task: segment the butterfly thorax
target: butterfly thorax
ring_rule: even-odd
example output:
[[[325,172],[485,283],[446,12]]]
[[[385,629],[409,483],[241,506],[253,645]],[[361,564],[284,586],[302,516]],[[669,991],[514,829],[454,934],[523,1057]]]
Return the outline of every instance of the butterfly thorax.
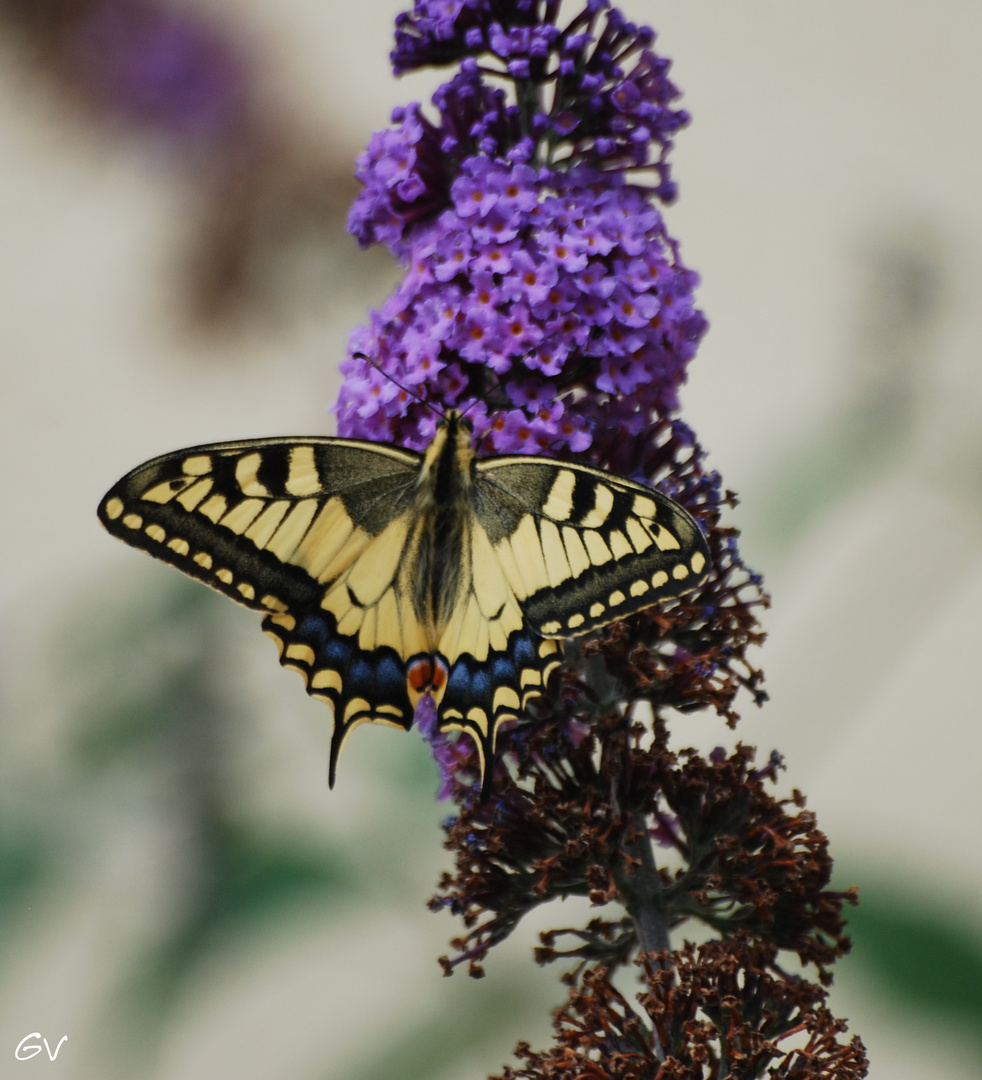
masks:
[[[457,410],[451,410],[440,424],[432,441],[426,451],[415,489],[414,506],[417,516],[415,579],[411,584],[414,609],[419,619],[438,637],[449,620],[465,584],[461,571],[469,562],[470,538],[470,520],[473,486],[473,467],[476,457],[471,441],[471,426]]]

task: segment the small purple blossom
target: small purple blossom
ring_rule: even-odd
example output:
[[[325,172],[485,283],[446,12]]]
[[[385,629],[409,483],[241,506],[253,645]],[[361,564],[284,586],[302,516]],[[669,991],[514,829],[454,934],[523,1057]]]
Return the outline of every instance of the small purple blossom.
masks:
[[[441,785],[438,795],[439,800],[442,801],[461,796],[461,771],[465,770],[470,753],[468,741],[455,733],[449,736],[438,729],[436,706],[428,695],[423,698],[416,710],[415,723],[423,739],[429,743],[440,773]]]

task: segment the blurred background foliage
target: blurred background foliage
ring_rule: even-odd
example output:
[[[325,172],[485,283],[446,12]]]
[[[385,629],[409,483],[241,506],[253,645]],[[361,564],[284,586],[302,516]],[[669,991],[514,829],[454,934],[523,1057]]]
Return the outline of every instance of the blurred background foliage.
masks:
[[[57,1065],[71,1077],[457,1078],[496,1071],[520,1038],[542,1043],[563,988],[530,960],[536,931],[570,918],[550,911],[501,949],[482,982],[442,979],[435,960],[458,927],[425,911],[443,864],[436,771],[417,736],[361,729],[346,752],[335,793],[325,787],[330,715],[279,669],[253,615],[111,543],[94,527],[95,500],[129,466],[168,447],[241,435],[327,430],[344,337],[396,280],[384,254],[358,254],[343,226],[356,150],[393,103],[424,92],[384,81],[393,4],[369,4],[360,23],[331,3],[171,4],[146,0],[0,1],[0,146],[7,259],[2,444],[6,528],[0,606],[0,1076],[23,1034],[70,1035]],[[788,752],[787,787],[800,786],[831,835],[840,886],[860,885],[862,905],[849,916],[855,951],[839,967],[831,1004],[870,1045],[873,1078],[975,1077],[982,1030],[982,948],[978,704],[971,694],[982,588],[980,329],[970,284],[980,271],[979,148],[940,102],[968,114],[980,104],[978,69],[966,46],[982,29],[975,6],[943,0],[927,38],[913,0],[823,14],[715,2],[711,22],[656,2],[628,14],[655,23],[697,120],[675,155],[682,192],[674,229],[707,281],[701,299],[715,325],[686,397],[687,413],[744,503],[736,513],[749,557],[776,592],[770,642],[761,658],[775,702],[740,726],[739,738]],[[680,720],[679,745],[732,739],[707,720]],[[878,30],[876,55],[828,28],[839,18]],[[826,167],[813,156],[828,123],[840,123],[856,115]],[[913,107],[907,96],[911,55],[933,68]],[[110,79],[93,61],[134,58],[133,80]],[[834,94],[808,57],[824,49],[837,73]],[[929,143],[914,162],[905,141],[930,116]],[[127,28],[107,45],[90,26]],[[769,132],[764,150],[746,124]]]

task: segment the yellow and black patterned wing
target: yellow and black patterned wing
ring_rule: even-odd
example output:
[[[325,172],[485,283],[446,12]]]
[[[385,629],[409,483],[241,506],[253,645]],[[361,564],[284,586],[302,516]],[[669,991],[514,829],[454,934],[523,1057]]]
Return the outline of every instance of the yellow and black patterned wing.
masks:
[[[710,561],[708,546],[696,522],[682,507],[656,490],[594,468],[535,457],[501,457],[478,463],[479,487],[475,510],[520,602],[530,629],[546,637],[577,637],[654,604],[696,589],[708,576]]]
[[[659,602],[695,589],[706,579],[710,567],[707,543],[688,512],[658,491],[592,468],[543,458],[521,456],[480,459],[476,468],[471,535],[471,577],[465,598],[440,647],[450,670],[438,711],[441,727],[467,730],[480,744],[487,769],[492,757],[499,723],[521,716],[529,699],[539,693],[562,655],[560,638],[579,636]]]
[[[549,676],[562,659],[561,641],[545,638],[529,626],[508,565],[499,558],[479,517],[472,513],[469,522],[466,566],[462,567],[460,591],[454,612],[438,643],[438,656],[448,671],[444,686],[433,691],[440,728],[465,731],[475,740],[480,754],[483,780],[482,797],[489,795],[498,725],[521,716],[529,699],[542,693]]]
[[[267,613],[262,626],[279,644],[281,663],[302,672],[310,694],[331,703],[336,714],[331,760],[331,783],[343,741],[353,727],[368,720],[410,728],[414,715],[406,684],[406,657],[422,648],[423,636],[411,606],[397,589],[420,454],[386,445],[328,438],[251,440],[200,446],[155,458],[129,473],[108,492],[99,507],[99,517],[110,533],[191,575],[238,602]]]

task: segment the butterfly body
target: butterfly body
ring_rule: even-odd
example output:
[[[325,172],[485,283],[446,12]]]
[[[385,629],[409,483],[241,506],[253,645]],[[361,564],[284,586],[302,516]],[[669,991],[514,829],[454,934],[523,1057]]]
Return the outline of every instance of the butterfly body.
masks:
[[[204,445],[155,458],[127,474],[103,499],[98,514],[108,531],[264,614],[263,627],[279,644],[282,664],[300,671],[311,695],[331,703],[335,717],[330,776],[332,784],[345,737],[360,723],[376,722],[409,729],[420,698],[433,697],[440,728],[463,730],[475,739],[481,754],[485,793],[492,773],[496,731],[502,722],[519,717],[562,659],[561,639],[580,635],[701,584],[709,570],[708,550],[698,527],[682,508],[655,490],[592,468],[532,456],[477,457],[466,418],[451,410],[423,454],[387,444],[328,437],[270,439]]]
[[[435,648],[457,604],[462,582],[462,571],[468,562],[471,543],[468,508],[473,498],[476,456],[471,445],[471,428],[459,414],[451,413],[439,429],[423,457],[412,500],[416,527],[414,555],[409,561],[415,580],[410,582],[416,614],[432,631],[431,645]]]

